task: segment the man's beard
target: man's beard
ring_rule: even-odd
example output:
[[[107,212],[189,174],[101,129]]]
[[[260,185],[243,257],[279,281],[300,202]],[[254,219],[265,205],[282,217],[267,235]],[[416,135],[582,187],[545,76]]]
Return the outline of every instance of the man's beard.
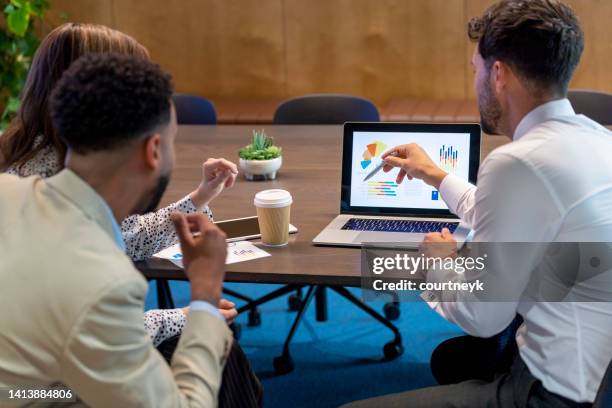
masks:
[[[482,130],[486,133],[492,135],[501,134],[499,128],[502,115],[502,110],[501,105],[493,92],[491,84],[489,83],[479,89],[478,92],[478,101]]]
[[[152,212],[156,210],[166,189],[170,179],[170,173],[164,175],[160,175],[156,187],[140,200],[136,206],[132,211],[131,214],[138,214],[140,215]]]

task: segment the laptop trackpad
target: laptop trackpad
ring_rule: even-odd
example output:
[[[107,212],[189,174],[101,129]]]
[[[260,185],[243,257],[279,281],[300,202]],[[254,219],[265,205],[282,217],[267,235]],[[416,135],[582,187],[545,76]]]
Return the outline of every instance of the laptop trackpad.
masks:
[[[415,242],[419,243],[424,239],[424,234],[418,233],[383,232],[366,231],[358,234],[356,238],[355,238],[352,243],[384,242],[388,243],[405,242]]]

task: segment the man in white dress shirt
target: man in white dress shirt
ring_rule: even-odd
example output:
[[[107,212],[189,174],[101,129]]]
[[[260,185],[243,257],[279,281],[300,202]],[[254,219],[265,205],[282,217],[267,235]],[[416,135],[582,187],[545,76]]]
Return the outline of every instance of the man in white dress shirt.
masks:
[[[512,135],[512,142],[493,151],[481,165],[477,187],[438,168],[422,149],[415,144],[399,146],[387,152],[385,172],[400,167],[397,180],[417,178],[438,189],[450,210],[473,227],[475,243],[612,242],[612,133],[585,116],[576,114],[566,97],[568,85],[583,50],[583,35],[576,17],[570,8],[555,0],[504,0],[490,7],[482,17],[473,19],[469,25],[469,37],[479,43],[472,60],[482,125],[485,132]],[[501,253],[482,277],[485,287],[495,288],[504,296],[478,302],[467,292],[433,292],[430,304],[443,316],[473,336],[490,337],[504,329],[519,314],[524,320],[516,335],[518,354],[506,370],[488,379],[466,377],[461,382],[356,402],[351,407],[386,406],[432,407],[439,406],[468,407],[561,407],[588,406],[594,400],[606,368],[612,357],[612,265],[604,264],[604,270],[573,283],[563,298],[551,303],[546,296],[559,280],[559,266],[544,262],[540,244],[530,244],[520,258]],[[465,356],[469,349],[458,347],[446,353],[448,369],[469,372],[471,367],[453,366],[455,361],[476,361],[481,357],[477,353]],[[430,282],[443,282],[458,276],[454,271],[430,270],[425,278]],[[445,231],[427,235],[425,247],[430,243],[454,243],[452,235]],[[610,247],[605,244],[602,256],[610,258]],[[598,257],[591,266],[600,266]],[[532,292],[534,282],[540,291]]]

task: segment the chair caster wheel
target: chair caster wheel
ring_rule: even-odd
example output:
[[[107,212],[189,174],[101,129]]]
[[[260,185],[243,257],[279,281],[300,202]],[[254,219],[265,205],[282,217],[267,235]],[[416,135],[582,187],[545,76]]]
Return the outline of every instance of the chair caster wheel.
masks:
[[[291,294],[288,298],[288,306],[290,311],[297,311],[301,308],[302,304],[302,299],[300,295],[296,294]]]
[[[261,314],[258,308],[257,308],[250,310],[248,314],[248,321],[247,325],[250,327],[259,326],[261,325]]]
[[[230,325],[230,329],[232,330],[234,339],[237,340],[239,340],[241,336],[242,332],[242,325],[239,323],[235,323],[235,322]]]
[[[280,355],[282,356],[274,357],[273,364],[275,372],[280,375],[286,374],[294,370],[294,364],[292,359],[290,355]]]
[[[389,320],[394,320],[398,319],[400,315],[400,311],[399,304],[398,302],[389,302],[384,305],[383,310],[385,317]]]
[[[402,345],[394,342],[390,342],[386,344],[385,345],[383,349],[385,358],[388,360],[392,360],[398,357],[403,354],[404,349]]]

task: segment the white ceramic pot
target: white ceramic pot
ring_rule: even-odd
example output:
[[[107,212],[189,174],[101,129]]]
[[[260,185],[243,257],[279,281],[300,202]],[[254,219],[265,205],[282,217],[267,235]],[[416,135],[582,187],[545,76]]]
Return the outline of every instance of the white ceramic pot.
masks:
[[[277,171],[282,167],[282,156],[277,158],[268,160],[245,160],[241,158],[239,160],[239,165],[242,172],[247,180],[275,180]]]

